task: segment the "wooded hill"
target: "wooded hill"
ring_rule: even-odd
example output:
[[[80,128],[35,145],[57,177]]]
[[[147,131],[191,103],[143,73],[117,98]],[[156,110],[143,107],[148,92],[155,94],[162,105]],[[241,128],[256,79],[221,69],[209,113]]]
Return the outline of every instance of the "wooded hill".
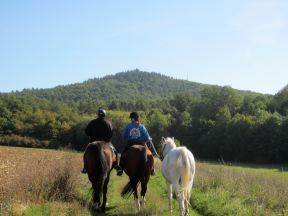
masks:
[[[203,84],[184,80],[177,79],[156,73],[152,72],[144,72],[137,69],[132,71],[122,72],[113,75],[109,75],[102,78],[96,78],[85,81],[85,82],[62,86],[58,86],[54,88],[46,89],[24,89],[20,94],[32,95],[42,99],[53,100],[58,100],[67,103],[81,102],[97,100],[111,101],[116,100],[141,100],[154,99],[171,98],[178,93],[185,92],[195,96],[199,96],[201,89],[212,85]],[[252,92],[238,91],[247,94]]]
[[[112,122],[115,130],[113,143],[119,151],[125,146],[121,134],[128,121],[129,112],[136,110],[140,112],[141,118],[149,131],[159,151],[161,136],[172,136],[192,150],[197,158],[230,161],[272,163],[288,162],[288,92],[286,87],[273,96],[245,91],[239,91],[227,86],[223,87],[196,83],[172,78],[155,73],[142,72],[138,70],[134,70],[98,79],[92,79],[81,83],[47,89],[33,89],[10,93],[0,94],[0,145],[7,145],[37,147],[57,148],[62,147],[83,150],[88,141],[84,133],[84,129],[89,121],[94,118],[99,106],[108,110],[108,117]]]

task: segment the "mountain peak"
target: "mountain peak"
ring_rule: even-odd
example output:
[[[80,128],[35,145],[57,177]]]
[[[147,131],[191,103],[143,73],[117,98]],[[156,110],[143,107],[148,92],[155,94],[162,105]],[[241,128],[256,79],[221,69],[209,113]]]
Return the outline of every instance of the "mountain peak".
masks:
[[[198,95],[201,87],[205,85],[203,84],[197,83],[184,80],[180,80],[154,72],[141,71],[138,69],[117,73],[114,75],[108,75],[102,78],[98,78],[90,79],[81,83],[77,83],[48,89],[35,89],[22,91],[22,94],[30,94],[40,98],[51,99],[57,99],[66,102],[77,102],[91,100],[123,100],[121,99],[130,100],[136,100],[150,98],[156,99],[159,98],[169,98],[180,92],[188,92],[194,95]]]

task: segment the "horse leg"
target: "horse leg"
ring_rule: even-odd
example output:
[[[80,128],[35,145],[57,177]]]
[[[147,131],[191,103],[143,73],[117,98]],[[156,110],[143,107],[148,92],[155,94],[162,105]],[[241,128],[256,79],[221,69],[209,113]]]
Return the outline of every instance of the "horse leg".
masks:
[[[137,185],[137,181],[136,181],[132,179],[130,179],[131,184],[133,191],[134,199],[137,211],[140,211],[140,203],[138,198]]]
[[[172,211],[172,184],[170,184],[167,180],[166,182],[168,195],[169,209],[172,214],[173,209]]]
[[[94,182],[92,183],[93,193],[93,209],[97,211],[98,210],[100,209],[100,191],[99,184],[96,183],[98,182]]]
[[[140,202],[138,198],[137,187],[136,188],[134,192],[134,199],[137,211],[140,211],[140,206],[141,208],[140,203]]]
[[[148,174],[147,178],[142,179],[141,182],[141,205],[144,206],[145,206],[146,199],[145,198],[146,193],[147,189],[147,185],[149,180],[150,172],[149,175]]]
[[[103,188],[103,199],[101,209],[101,211],[105,213],[107,202],[107,197],[108,185],[110,177],[110,172],[107,176],[107,178],[105,180]]]
[[[187,192],[187,194],[185,194],[185,215],[189,215],[189,205],[191,196],[191,192],[193,185],[193,177],[195,176],[192,176],[190,181],[189,188],[190,188]]]
[[[190,195],[190,191],[188,191],[187,194],[184,194],[184,201],[185,207],[185,211],[184,215],[187,216],[189,215],[189,207]]]
[[[173,182],[173,186],[178,202],[180,210],[180,215],[183,216],[185,215],[185,210],[184,201],[183,192],[182,192],[179,184],[177,183],[179,182]]]

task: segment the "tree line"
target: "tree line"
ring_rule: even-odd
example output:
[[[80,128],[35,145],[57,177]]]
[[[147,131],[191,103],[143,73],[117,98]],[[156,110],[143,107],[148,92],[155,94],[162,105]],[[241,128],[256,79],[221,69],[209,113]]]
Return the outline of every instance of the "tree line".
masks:
[[[122,132],[129,119],[129,111],[139,111],[143,122],[149,131],[157,150],[161,151],[160,142],[162,136],[173,136],[182,144],[192,150],[197,159],[205,159],[244,162],[275,163],[288,163],[288,156],[288,92],[285,88],[274,96],[259,94],[244,94],[229,87],[206,86],[196,95],[189,92],[176,93],[173,97],[160,98],[132,99],[89,100],[80,102],[65,102],[55,99],[43,99],[27,94],[0,94],[0,145],[52,148],[69,148],[77,150],[83,150],[89,141],[84,133],[84,129],[90,120],[96,117],[97,109],[101,107],[107,109],[108,114],[107,118],[112,122],[114,129],[113,143],[120,152],[125,144],[122,138]]]

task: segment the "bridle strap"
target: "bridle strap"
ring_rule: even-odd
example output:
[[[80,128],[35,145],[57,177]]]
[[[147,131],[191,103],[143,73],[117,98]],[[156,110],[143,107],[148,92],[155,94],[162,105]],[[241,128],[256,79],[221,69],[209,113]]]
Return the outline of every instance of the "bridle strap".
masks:
[[[163,154],[165,149],[167,145],[166,143],[165,143],[163,148],[160,154],[160,160],[163,161],[164,159],[164,155]]]

